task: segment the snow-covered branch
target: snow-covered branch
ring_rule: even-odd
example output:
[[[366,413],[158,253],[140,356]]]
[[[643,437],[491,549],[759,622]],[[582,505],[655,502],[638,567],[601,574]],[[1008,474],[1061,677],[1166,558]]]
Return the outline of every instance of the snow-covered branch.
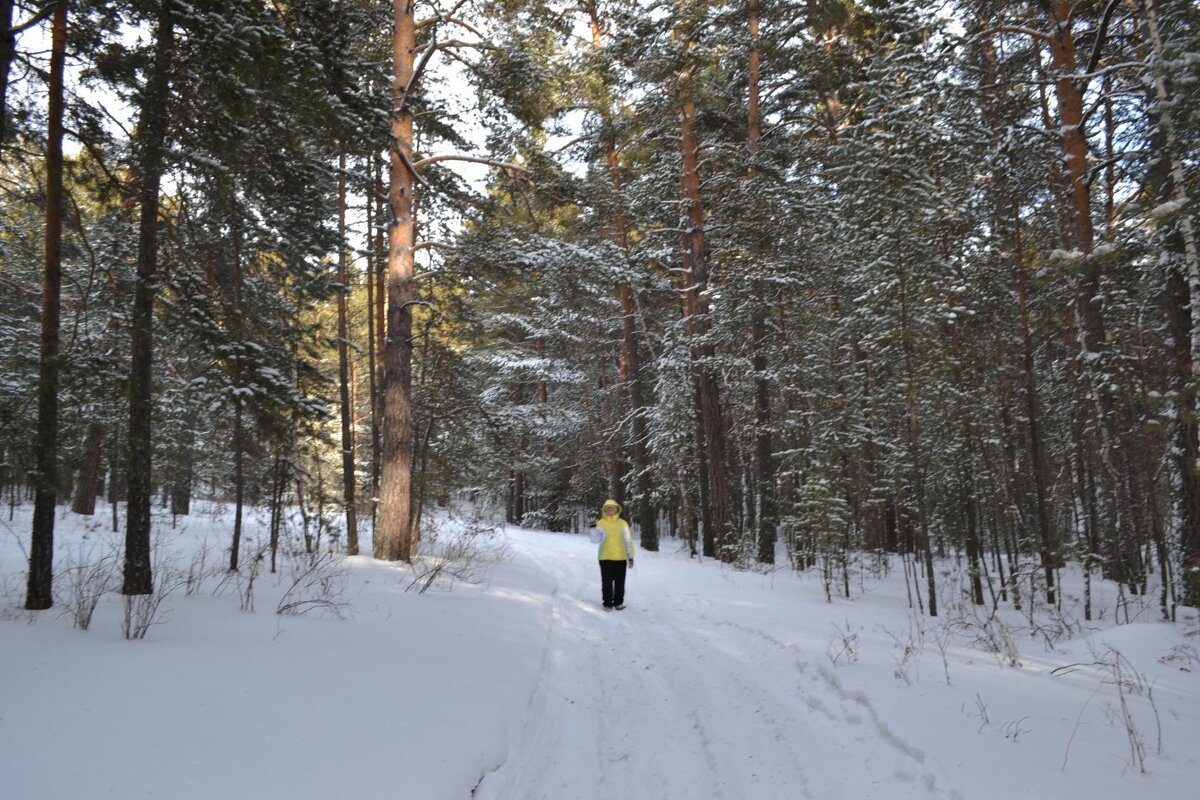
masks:
[[[444,161],[456,161],[478,163],[521,172],[527,174],[532,174],[529,169],[507,162],[494,159],[456,154],[444,154],[421,159],[411,165],[416,171],[431,164]]]

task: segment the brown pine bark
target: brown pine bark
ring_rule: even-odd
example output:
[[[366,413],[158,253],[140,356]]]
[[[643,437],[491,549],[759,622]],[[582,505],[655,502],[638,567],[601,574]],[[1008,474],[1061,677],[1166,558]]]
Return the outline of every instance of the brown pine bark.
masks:
[[[708,305],[704,293],[708,285],[707,256],[705,248],[705,215],[699,170],[700,154],[699,140],[696,133],[695,77],[690,66],[684,68],[677,77],[677,99],[680,124],[680,145],[682,158],[681,191],[686,217],[683,241],[683,302],[689,337],[693,342],[692,356],[695,373],[700,424],[703,430],[703,446],[707,463],[711,532],[716,557],[731,562],[736,556],[731,527],[732,511],[728,482],[726,434],[718,384],[713,365],[715,347],[702,341],[708,331]],[[706,527],[705,544],[709,541],[710,532]]]
[[[391,130],[389,140],[389,202],[391,213],[388,241],[387,284],[387,332],[384,348],[382,450],[379,521],[375,549],[378,558],[411,562],[418,538],[412,523],[412,306],[414,299],[415,192],[416,178],[413,155],[414,122],[408,95],[415,68],[416,30],[413,4],[404,0],[395,0],[393,7],[393,102]]]
[[[54,9],[52,26],[51,69],[48,103],[48,137],[45,161],[46,169],[45,253],[38,395],[38,415],[36,441],[35,503],[32,524],[30,557],[25,608],[33,611],[52,607],[53,552],[55,513],[58,482],[58,395],[62,242],[64,198],[63,181],[63,108],[67,22],[67,4],[63,1]]]
[[[640,544],[644,550],[655,551],[659,548],[654,506],[651,500],[651,490],[647,444],[648,433],[646,424],[639,350],[639,335],[636,323],[636,302],[634,290],[628,281],[623,280],[617,285],[622,312],[622,337],[619,365],[619,375],[623,384],[628,387],[632,424],[632,450],[635,472],[635,488],[637,496],[637,518],[640,530]],[[608,155],[610,174],[616,192],[619,196],[623,188],[615,140],[610,140]],[[616,220],[616,239],[629,261],[628,222],[622,210],[618,210]]]
[[[627,280],[618,282],[618,294],[622,311],[622,337],[619,367],[620,380],[628,387],[632,427],[632,451],[635,473],[635,491],[638,498],[636,516],[640,530],[640,545],[645,550],[656,551],[659,546],[655,509],[651,499],[651,489],[643,388],[639,350],[639,336],[636,324],[636,299],[634,290]],[[605,136],[606,158],[610,179],[617,201],[614,217],[614,240],[629,262],[629,225],[621,201],[624,181],[620,164],[620,157],[616,135],[612,131],[613,124],[612,111],[607,107],[601,107],[602,125],[609,133]],[[588,3],[593,49],[598,50],[602,47],[603,33],[597,2]]]
[[[342,152],[339,159],[338,212],[339,246],[338,275],[339,286],[337,307],[340,418],[341,428],[344,512],[346,521],[347,539],[347,554],[359,555],[358,533],[355,503],[355,450],[353,416],[350,387],[348,344],[347,301],[350,289],[349,272],[349,256],[346,246],[346,216],[347,206],[346,157]]]
[[[106,432],[104,425],[97,423],[90,423],[87,429],[82,448],[82,456],[77,475],[72,503],[72,512],[88,516],[94,515],[102,463],[102,447]]]
[[[1075,309],[1080,351],[1079,362],[1084,393],[1095,395],[1100,417],[1101,449],[1106,450],[1115,444],[1112,426],[1113,400],[1096,376],[1096,364],[1105,350],[1105,326],[1102,308],[1097,300],[1100,283],[1099,267],[1094,260],[1086,257],[1093,251],[1095,234],[1091,211],[1091,192],[1088,177],[1088,147],[1084,124],[1084,100],[1082,90],[1072,77],[1077,68],[1075,44],[1070,19],[1071,3],[1067,0],[1057,0],[1046,6],[1052,32],[1047,36],[1052,66],[1057,73],[1055,91],[1058,104],[1067,206],[1068,240],[1075,251],[1083,256],[1077,277]],[[1055,603],[1054,569],[1058,566],[1060,555],[1055,551],[1047,551],[1045,544],[1042,556],[1048,603]],[[1109,476],[1110,470],[1106,468],[1101,471],[1104,501],[1102,512],[1108,515],[1114,500],[1115,489]],[[1045,541],[1053,544],[1048,534]]]

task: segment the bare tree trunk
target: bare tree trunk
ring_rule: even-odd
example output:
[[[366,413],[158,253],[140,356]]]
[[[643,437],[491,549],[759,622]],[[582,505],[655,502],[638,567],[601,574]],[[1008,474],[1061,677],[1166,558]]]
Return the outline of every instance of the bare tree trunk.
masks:
[[[1087,159],[1088,147],[1085,129],[1083,93],[1073,77],[1077,68],[1075,46],[1071,26],[1071,4],[1069,0],[1055,0],[1046,7],[1053,28],[1048,40],[1052,65],[1058,74],[1055,83],[1065,168],[1070,239],[1071,245],[1082,258],[1077,280],[1075,305],[1079,336],[1081,378],[1084,396],[1092,395],[1096,398],[1102,462],[1100,478],[1103,489],[1102,512],[1106,519],[1105,529],[1114,537],[1119,536],[1113,511],[1116,492],[1112,472],[1111,449],[1117,445],[1113,418],[1114,404],[1103,377],[1096,371],[1105,369],[1102,356],[1106,350],[1104,313],[1097,299],[1100,287],[1099,267],[1093,259],[1086,258],[1094,248],[1094,226],[1091,214],[1091,198]],[[1053,552],[1043,556],[1048,603],[1055,603],[1054,570],[1059,564],[1059,553]]]
[[[509,476],[509,494],[506,520],[511,524],[520,524],[526,511],[525,490],[525,477],[521,468],[511,468]],[[524,402],[524,386],[518,382],[509,384],[509,398],[513,405],[518,406]],[[518,462],[522,461],[527,445],[527,436],[522,432],[517,442]]]
[[[288,476],[288,462],[283,448],[276,452],[272,472],[271,512],[269,530],[269,547],[271,555],[270,566],[271,573],[275,573],[277,569],[277,556],[281,534],[283,515],[283,498]]]
[[[411,562],[419,536],[412,526],[412,306],[414,299],[414,253],[415,235],[414,196],[416,177],[413,156],[414,119],[409,103],[410,84],[414,76],[415,33],[414,5],[404,0],[394,0],[393,57],[393,102],[391,131],[389,139],[390,169],[390,208],[387,296],[387,334],[384,348],[382,458],[380,488],[379,530],[375,544],[376,556],[386,560]]]
[[[697,457],[697,468],[699,483],[698,491],[695,495],[699,504],[699,522],[701,529],[701,552],[704,557],[716,558],[718,546],[715,531],[711,499],[710,465],[708,459],[707,434],[702,416],[699,411],[700,407],[700,396],[699,377],[693,376],[693,392],[695,400],[695,411],[694,434]]]
[[[391,217],[387,193],[382,178],[382,159],[375,159],[375,188],[377,201],[376,212],[375,252],[378,260],[374,277],[376,288],[375,297],[376,367],[378,386],[378,395],[376,399],[376,407],[379,430],[380,461],[376,465],[376,493],[378,493],[379,478],[382,468],[382,432],[384,403],[383,382],[387,367],[386,361],[387,315],[388,299],[387,284],[388,258],[383,254],[387,253],[389,233],[385,231],[385,219],[388,231],[390,231]]]
[[[754,309],[751,327],[752,364],[755,374],[754,412],[755,426],[754,486],[755,490],[754,508],[757,525],[758,560],[762,563],[774,565],[776,543],[775,480],[770,423],[770,386],[767,376],[766,340],[767,336],[767,316],[764,304]],[[760,84],[761,58],[758,46],[760,20],[758,0],[748,0],[748,25],[751,44],[748,75],[748,139],[752,155],[757,153],[762,135],[762,120],[760,100]],[[764,303],[760,292],[756,292],[759,303]]]
[[[634,290],[627,280],[621,280],[617,287],[622,310],[622,339],[619,371],[622,382],[628,387],[632,426],[631,439],[635,476],[635,491],[637,498],[637,518],[640,530],[640,545],[645,550],[656,551],[659,545],[654,504],[651,500],[650,467],[646,444],[647,436],[639,347],[639,336],[636,324],[636,300]],[[615,132],[606,137],[608,171],[616,198],[614,226],[614,240],[629,262],[629,226],[622,203],[623,183],[619,154]],[[599,51],[602,46],[603,33],[597,3],[592,0],[587,7],[590,18],[593,50]],[[612,129],[612,112],[606,108],[602,112],[605,128]]]
[[[106,432],[105,425],[94,422],[88,426],[83,445],[82,457],[78,472],[72,506],[72,512],[88,516],[94,515],[102,462],[102,447]]]
[[[340,286],[337,303],[339,383],[343,478],[343,495],[347,537],[347,554],[358,555],[359,548],[355,501],[355,448],[353,419],[354,415],[350,395],[348,343],[347,298],[350,290],[349,271],[349,256],[346,243],[346,157],[343,151],[339,159],[338,212],[339,244],[338,278]]]
[[[375,291],[378,255],[382,248],[376,248],[375,229],[377,222],[375,211],[377,200],[375,179],[370,179],[366,205],[367,219],[366,250],[367,256],[364,280],[367,293],[367,313],[368,335],[367,350],[370,421],[371,427],[371,459],[370,476],[371,498],[371,529],[374,536],[377,509],[380,461],[380,414],[377,360],[381,351],[377,344],[376,308],[382,299],[381,293]],[[377,165],[377,161],[372,155],[368,162]]]
[[[1161,135],[1161,145],[1157,150],[1169,165],[1170,181],[1163,185],[1168,189],[1162,202],[1176,202],[1183,210],[1178,219],[1178,237],[1182,252],[1189,292],[1189,300],[1193,316],[1190,337],[1193,363],[1200,363],[1200,317],[1197,311],[1200,307],[1200,245],[1193,225],[1190,200],[1182,160],[1181,148],[1172,112],[1172,97],[1160,64],[1165,58],[1159,22],[1158,7],[1160,0],[1142,0],[1156,68],[1153,73],[1157,120]]]
[[[718,558],[730,562],[737,557],[731,528],[732,513],[728,483],[726,434],[718,384],[714,366],[715,348],[703,340],[708,332],[707,303],[703,293],[707,286],[707,254],[705,250],[705,217],[699,171],[700,151],[695,129],[695,105],[691,87],[695,79],[688,67],[679,76],[680,141],[682,158],[681,191],[687,219],[683,254],[685,287],[683,291],[685,315],[688,319],[688,334],[693,343],[692,354],[696,376],[700,423],[703,427],[703,441],[708,468],[709,505],[711,509],[712,535]]]
[[[914,345],[910,321],[907,275],[902,266],[899,273],[899,283],[901,294],[901,318],[903,351],[907,387],[906,391],[907,433],[912,487],[919,531],[919,545],[922,552],[928,586],[928,607],[930,617],[937,617],[937,599],[931,541],[929,528],[925,481],[925,468],[920,445],[920,422],[918,413]]]
[[[35,499],[25,608],[31,610],[47,609],[53,605],[52,585],[55,512],[58,482],[58,386],[63,209],[64,205],[63,176],[63,108],[67,22],[67,3],[63,2],[55,6],[52,27],[51,72],[48,103],[48,137],[45,161],[46,175],[45,252],[41,340],[39,365],[38,412],[36,443]]]
[[[150,543],[153,386],[153,323],[158,264],[158,219],[160,183],[164,167],[163,158],[166,146],[167,110],[173,61],[174,35],[173,0],[162,0],[159,12],[153,65],[143,97],[138,128],[139,174],[141,185],[137,277],[131,323],[130,412],[127,478],[128,490],[123,595],[149,594],[153,591]]]
[[[246,451],[244,401],[239,393],[235,399],[233,440],[235,495],[235,508],[233,532],[230,553],[230,572],[236,572],[239,568],[240,544],[242,539],[245,492],[245,455]],[[244,338],[242,299],[244,277],[241,253],[242,237],[242,226],[237,222],[232,232],[232,244],[233,304],[234,312],[231,328],[236,339],[240,340]],[[232,378],[235,386],[242,387],[245,382],[245,368],[240,353],[234,357]]]
[[[1021,386],[1029,428],[1028,446],[1033,481],[1035,508],[1034,521],[1043,564],[1047,571],[1048,597],[1053,598],[1053,569],[1058,548],[1058,539],[1053,525],[1048,494],[1049,490],[1048,457],[1045,447],[1035,365],[1035,344],[1028,309],[1028,297],[1019,199],[1012,196],[1008,166],[1002,162],[996,171],[994,208],[997,229],[1006,240],[1005,251],[1009,253],[1018,300],[1017,307],[1022,336]],[[983,112],[992,129],[994,145],[999,141],[1001,123],[995,109],[995,100],[1003,89],[997,85],[994,44],[986,38],[981,45],[986,70]]]
[[[959,463],[957,482],[958,486],[958,504],[966,517],[965,543],[968,566],[967,570],[971,588],[973,605],[983,605],[985,601],[982,583],[981,555],[982,549],[979,530],[975,484],[975,451],[976,435],[967,404],[966,389],[961,368],[963,361],[957,320],[950,320],[949,325],[949,336],[951,348],[951,371],[952,383],[959,398],[956,405],[958,424],[961,428],[963,458]],[[943,259],[948,263],[947,244],[943,238]]]
[[[1174,437],[1174,456],[1179,488],[1177,498],[1179,509],[1176,534],[1180,546],[1182,603],[1192,606],[1200,605],[1200,425],[1197,393],[1193,384],[1196,366],[1200,361],[1200,258],[1177,134],[1172,113],[1171,92],[1160,66],[1164,53],[1159,20],[1159,0],[1142,0],[1154,58],[1154,87],[1157,133],[1152,139],[1152,151],[1160,156],[1154,162],[1150,183],[1157,191],[1159,204],[1174,203],[1180,207],[1178,221],[1170,224],[1162,238],[1162,262],[1167,274],[1166,304],[1174,366],[1171,382],[1176,394]]]
[[[0,152],[8,135],[7,120],[7,94],[11,65],[16,53],[16,34],[13,28],[13,22],[14,0],[0,0],[0,74],[0,121]]]
[[[171,499],[171,515],[188,515],[190,511],[190,503],[194,479],[195,439],[195,426],[197,418],[197,411],[191,407],[185,414],[183,420],[183,429],[180,442],[175,454],[172,472]]]
[[[234,465],[235,514],[230,552],[229,570],[234,573],[239,567],[240,547],[243,529],[244,487],[245,483],[244,472],[244,435],[243,410],[240,398],[237,399],[234,411],[233,447]]]
[[[651,497],[650,466],[647,448],[648,431],[646,423],[639,349],[639,336],[636,325],[636,311],[634,291],[627,281],[622,281],[618,288],[621,303],[623,319],[621,354],[619,369],[621,380],[629,389],[632,429],[632,446],[635,475],[635,487],[641,548],[655,552],[659,547],[654,504]],[[624,219],[622,215],[620,236],[625,241]]]
[[[1029,455],[1034,485],[1035,515],[1043,565],[1047,573],[1047,601],[1053,603],[1054,599],[1052,570],[1057,563],[1058,539],[1052,520],[1049,497],[1050,478],[1048,473],[1049,457],[1045,447],[1035,365],[1035,344],[1029,316],[1026,271],[1018,205],[1014,199],[1011,228],[1011,249],[1014,273],[1018,296],[1018,309],[1022,333],[1022,390],[1029,427]]]

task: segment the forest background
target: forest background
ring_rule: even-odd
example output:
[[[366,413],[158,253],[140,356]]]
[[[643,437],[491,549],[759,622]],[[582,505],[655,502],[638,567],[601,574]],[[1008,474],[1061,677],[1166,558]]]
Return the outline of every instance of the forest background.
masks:
[[[936,558],[961,558],[974,604],[1060,603],[1057,572],[1070,562],[1083,569],[1087,620],[1093,575],[1154,599],[1164,620],[1200,600],[1200,492],[1195,365],[1200,355],[1200,256],[1194,223],[1200,132],[1200,10],[1189,0],[1071,2],[621,1],[124,0],[37,3],[0,1],[0,119],[0,477],[11,506],[34,498],[26,608],[52,606],[54,506],[90,515],[104,494],[125,537],[122,594],[153,594],[150,510],[157,502],[184,516],[199,495],[233,502],[229,569],[259,555],[240,547],[245,506],[270,508],[271,554],[281,545],[286,505],[302,510],[304,545],[358,552],[359,531],[369,525],[377,558],[409,561],[419,552],[425,511],[456,493],[505,505],[509,522],[556,530],[579,529],[606,496],[624,502],[643,549],[674,535],[694,553],[751,568],[784,558],[799,571],[817,567],[829,592],[850,593],[852,571],[900,553],[915,606],[937,615]],[[481,190],[456,171],[462,163],[489,168]]]

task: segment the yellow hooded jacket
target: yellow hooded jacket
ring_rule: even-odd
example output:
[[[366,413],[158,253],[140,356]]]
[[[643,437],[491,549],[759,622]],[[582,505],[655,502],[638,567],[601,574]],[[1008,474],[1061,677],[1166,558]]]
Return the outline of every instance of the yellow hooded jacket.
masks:
[[[602,507],[601,517],[596,524],[597,531],[593,532],[592,539],[599,544],[598,557],[602,561],[620,561],[634,558],[634,547],[630,527],[619,515],[622,507],[614,500],[607,500]],[[618,510],[618,515],[610,516],[603,515],[604,509],[614,505]]]

